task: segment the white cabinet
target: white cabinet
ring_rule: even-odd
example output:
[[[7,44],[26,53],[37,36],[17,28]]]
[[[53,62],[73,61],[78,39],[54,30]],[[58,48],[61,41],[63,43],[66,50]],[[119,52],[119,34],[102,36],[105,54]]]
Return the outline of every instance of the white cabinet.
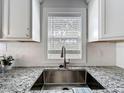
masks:
[[[4,32],[4,37],[7,38],[30,38],[30,29],[31,31],[30,26],[30,15],[31,17],[30,13],[31,9],[30,11],[30,0],[8,0],[8,2],[9,3],[5,3],[6,5],[4,7],[5,10],[7,7],[8,11],[9,12],[5,12],[8,14],[4,14],[4,19],[7,19],[8,18],[7,22],[3,23],[6,25],[4,25],[5,27],[3,28],[7,30],[5,31]],[[7,1],[7,0],[4,0],[4,2]]]
[[[106,0],[106,31],[107,35],[104,37],[108,38],[111,38],[113,40],[124,40],[124,0]]]
[[[103,36],[104,32],[104,26],[105,28],[104,21],[105,20],[104,17],[105,13],[104,15],[105,8],[104,5],[105,7],[105,0],[91,0],[88,5],[88,40],[89,42],[101,40]]]
[[[0,0],[0,39],[2,36],[2,0]]]
[[[92,0],[89,2],[88,9],[88,16],[89,20],[88,25],[88,40],[89,42],[98,41],[111,41],[124,40],[124,25],[123,27],[124,21],[124,0]]]
[[[26,41],[40,41],[40,0],[3,0],[3,29],[2,27],[3,31],[3,40],[9,40]]]

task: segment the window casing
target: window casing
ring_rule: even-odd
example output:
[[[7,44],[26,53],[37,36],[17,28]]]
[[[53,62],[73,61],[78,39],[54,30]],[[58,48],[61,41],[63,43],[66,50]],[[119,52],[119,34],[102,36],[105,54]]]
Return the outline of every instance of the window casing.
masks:
[[[63,11],[55,12],[56,11],[51,12],[53,11],[48,12],[47,23],[48,21],[47,31],[48,29],[47,37],[48,41],[47,39],[47,53],[48,59],[61,59],[60,54],[61,54],[61,50],[62,46],[65,46],[66,48],[67,54],[67,58],[74,59],[82,59],[83,56],[82,55],[83,50],[82,46],[83,48],[82,42],[83,38],[82,31],[83,33],[83,28],[82,24],[83,26],[82,12],[80,11],[72,11],[72,10],[68,12]]]

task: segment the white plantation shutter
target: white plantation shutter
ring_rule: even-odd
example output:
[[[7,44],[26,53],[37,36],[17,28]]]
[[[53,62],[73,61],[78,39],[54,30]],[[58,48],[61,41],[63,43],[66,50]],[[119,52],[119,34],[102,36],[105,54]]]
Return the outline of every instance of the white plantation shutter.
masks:
[[[82,59],[82,20],[81,13],[79,12],[68,12],[54,13],[50,12],[52,13],[48,13],[48,59],[60,59],[61,51],[62,46],[65,46],[66,48],[67,58],[74,59]]]

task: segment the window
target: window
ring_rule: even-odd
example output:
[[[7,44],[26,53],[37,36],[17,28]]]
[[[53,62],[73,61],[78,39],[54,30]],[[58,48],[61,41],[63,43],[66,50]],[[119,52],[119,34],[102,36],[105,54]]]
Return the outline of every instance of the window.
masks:
[[[61,50],[62,46],[65,46],[66,48],[67,58],[74,59],[82,59],[82,26],[83,28],[82,23],[82,17],[81,12],[62,12],[58,11],[60,12],[48,12],[48,19],[47,17],[48,25],[48,50],[47,48],[48,54],[48,59],[60,59]]]

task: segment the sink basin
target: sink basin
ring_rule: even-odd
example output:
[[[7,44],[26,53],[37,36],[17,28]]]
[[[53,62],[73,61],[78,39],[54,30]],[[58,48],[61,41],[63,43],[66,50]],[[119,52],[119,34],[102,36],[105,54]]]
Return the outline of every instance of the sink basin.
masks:
[[[54,69],[47,69],[45,70],[44,70],[40,76],[36,81],[32,87],[31,90],[55,90],[55,89],[59,90],[57,89],[62,90],[66,90],[77,87],[88,87],[92,89],[104,89],[104,87],[96,80],[85,70],[74,70],[60,69],[62,70]]]
[[[54,83],[55,84],[83,84],[81,83],[85,84],[86,80],[85,82],[86,79],[85,78],[86,75],[84,74],[88,74],[84,71],[77,71],[79,70],[76,71],[72,70],[74,71],[70,70],[46,70],[43,72],[44,76],[44,82],[48,84]]]

